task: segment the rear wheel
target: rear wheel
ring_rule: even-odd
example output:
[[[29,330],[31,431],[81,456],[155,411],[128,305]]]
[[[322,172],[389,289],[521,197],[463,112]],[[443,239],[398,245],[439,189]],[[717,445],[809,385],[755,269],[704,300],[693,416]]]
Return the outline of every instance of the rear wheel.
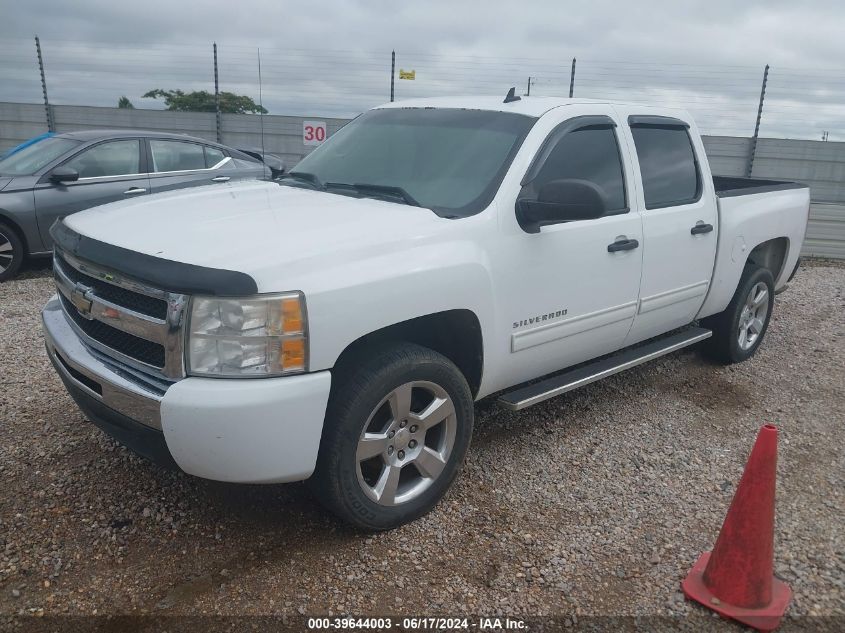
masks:
[[[24,259],[24,249],[22,241],[14,230],[6,224],[0,223],[0,282],[8,280],[14,277],[17,273]]]
[[[734,296],[725,311],[703,320],[702,324],[713,330],[713,336],[706,343],[705,349],[710,356],[719,361],[728,364],[744,361],[752,356],[760,346],[770,321],[774,300],[774,282],[770,270],[751,264],[747,264]]]
[[[338,374],[328,408],[319,458],[312,485],[323,504],[345,521],[367,530],[389,529],[413,520],[430,511],[445,494],[460,469],[469,445],[473,422],[473,403],[470,390],[462,374],[452,362],[432,350],[414,344],[399,344],[379,349],[366,361]]]

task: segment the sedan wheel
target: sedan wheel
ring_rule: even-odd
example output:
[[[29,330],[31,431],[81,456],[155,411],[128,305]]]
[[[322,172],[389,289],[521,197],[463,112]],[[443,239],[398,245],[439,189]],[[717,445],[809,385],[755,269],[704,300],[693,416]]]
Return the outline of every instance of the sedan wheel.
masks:
[[[22,263],[24,255],[24,250],[23,245],[16,232],[4,224],[0,223],[0,282],[13,278],[17,273]]]

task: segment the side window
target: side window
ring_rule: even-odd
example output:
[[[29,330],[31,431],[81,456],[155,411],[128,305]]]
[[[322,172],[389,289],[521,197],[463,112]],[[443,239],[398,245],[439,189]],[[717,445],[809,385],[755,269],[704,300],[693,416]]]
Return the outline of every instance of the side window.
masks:
[[[82,152],[69,161],[64,165],[79,171],[79,178],[88,178],[138,174],[140,170],[140,140],[121,140],[101,143]]]
[[[639,126],[632,125],[631,129],[639,161],[643,185],[646,208],[651,209],[693,203],[700,197],[700,175],[691,141],[686,128],[680,127]]]
[[[220,150],[212,147],[206,146],[205,149],[205,164],[207,168],[211,168],[223,161],[226,157],[224,153]]]
[[[609,127],[588,127],[577,129],[564,135],[550,152],[537,176],[530,185],[535,196],[548,181],[562,179],[570,179],[585,180],[595,184],[603,191],[608,214],[623,213],[627,210],[622,162],[614,129]]]
[[[195,143],[164,140],[150,140],[150,146],[153,163],[153,172],[165,172],[189,170],[206,169],[204,146]]]

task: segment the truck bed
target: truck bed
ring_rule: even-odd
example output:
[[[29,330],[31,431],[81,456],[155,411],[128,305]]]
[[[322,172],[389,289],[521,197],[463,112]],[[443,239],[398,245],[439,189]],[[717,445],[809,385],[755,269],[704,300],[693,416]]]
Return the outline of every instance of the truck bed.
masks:
[[[750,252],[758,245],[773,241],[778,243],[773,248],[782,261],[775,274],[775,289],[780,290],[785,286],[798,258],[806,227],[810,201],[809,187],[801,183],[751,178],[712,176],[717,196],[719,227],[715,266],[707,298],[698,318],[722,312],[728,304],[738,284]]]
[[[808,185],[798,182],[757,178],[745,177],[723,176],[712,175],[717,197],[722,198],[755,194],[792,189],[806,188]]]

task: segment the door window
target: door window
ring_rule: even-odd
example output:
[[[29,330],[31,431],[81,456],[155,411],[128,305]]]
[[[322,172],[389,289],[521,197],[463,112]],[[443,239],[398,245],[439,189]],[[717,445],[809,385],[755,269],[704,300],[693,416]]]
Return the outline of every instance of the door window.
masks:
[[[552,180],[565,179],[586,180],[598,186],[604,194],[608,216],[627,212],[622,162],[614,129],[609,127],[588,127],[577,129],[564,135],[549,154],[535,179],[525,189],[534,189],[526,194],[535,196],[545,184]]]
[[[206,169],[205,151],[202,145],[187,142],[163,140],[150,140],[150,146],[153,163],[153,171],[158,172],[168,172]]]
[[[640,165],[646,208],[653,209],[692,203],[699,199],[701,187],[700,176],[693,148],[687,131],[684,127],[632,126],[631,128]]]
[[[140,173],[140,140],[121,140],[101,143],[85,150],[67,162],[65,166],[77,170],[80,178],[92,178],[108,176],[131,175]]]

